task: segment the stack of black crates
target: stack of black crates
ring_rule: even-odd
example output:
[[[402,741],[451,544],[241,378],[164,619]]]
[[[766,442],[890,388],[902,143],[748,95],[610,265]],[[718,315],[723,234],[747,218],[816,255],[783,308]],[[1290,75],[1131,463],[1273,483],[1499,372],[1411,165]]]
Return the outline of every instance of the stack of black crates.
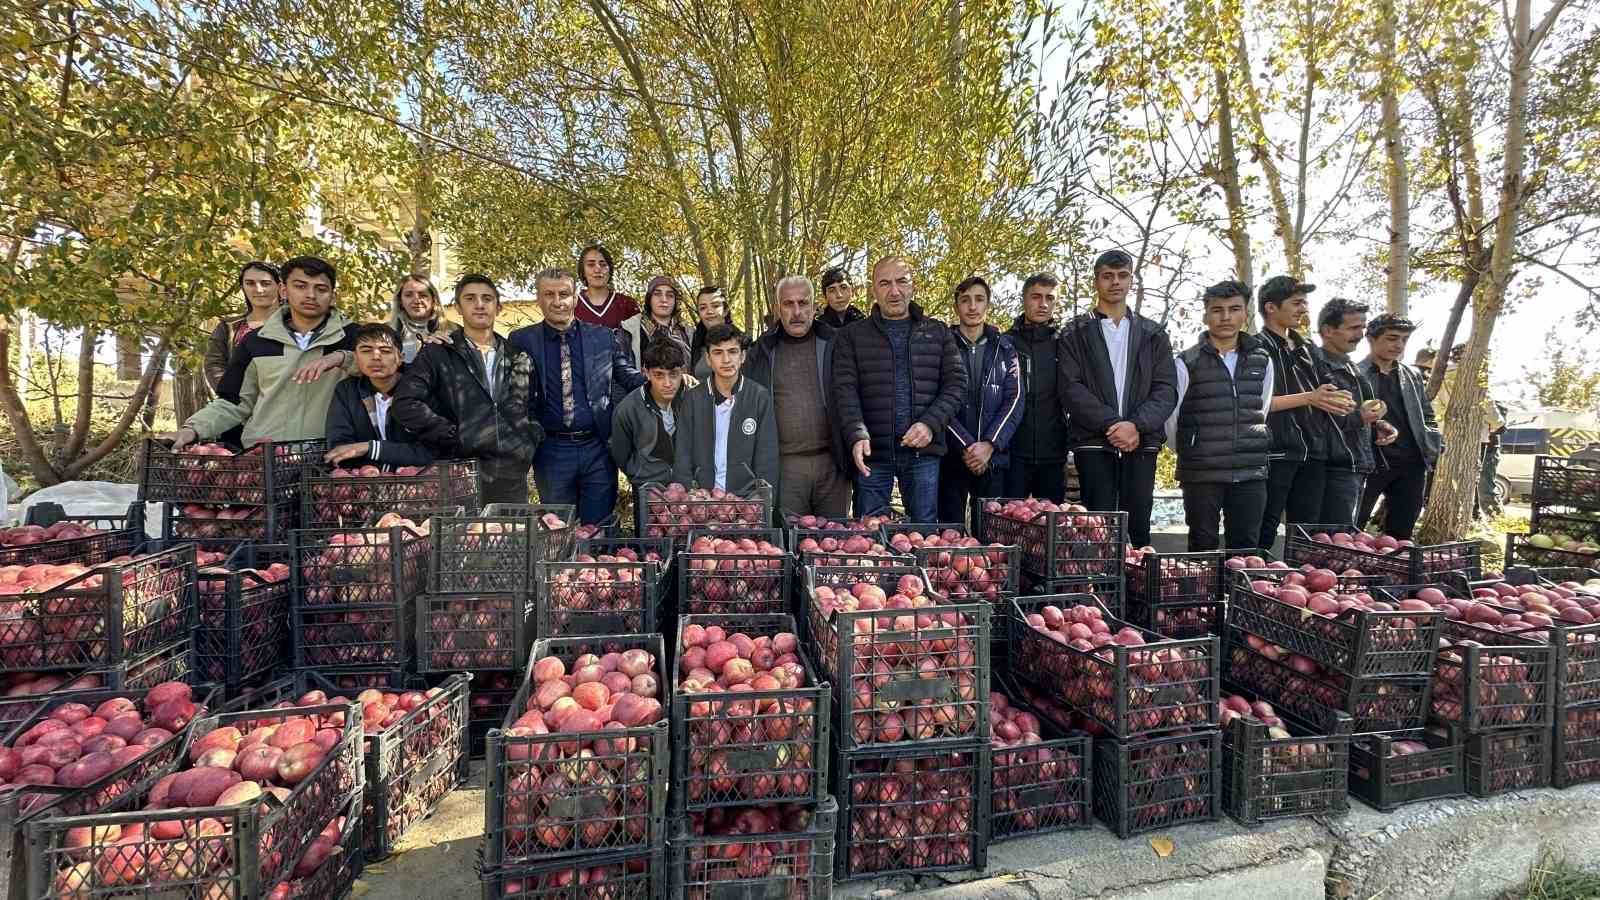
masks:
[[[1530,530],[1528,534],[1507,534],[1506,565],[1600,569],[1600,460],[1580,460],[1562,456],[1540,455],[1535,459]]]

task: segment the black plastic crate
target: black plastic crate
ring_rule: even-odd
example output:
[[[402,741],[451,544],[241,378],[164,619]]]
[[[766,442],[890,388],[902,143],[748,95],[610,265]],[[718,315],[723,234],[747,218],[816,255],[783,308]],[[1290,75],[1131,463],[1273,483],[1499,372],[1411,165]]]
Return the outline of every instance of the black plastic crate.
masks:
[[[465,780],[469,747],[467,730],[470,674],[451,675],[441,686],[424,692],[424,699],[393,726],[366,737],[363,818],[364,848],[370,861],[390,856],[400,838],[410,827],[430,815],[446,795]]]
[[[368,851],[360,846],[361,830],[366,824],[357,800],[351,800],[327,828],[332,828],[343,818],[342,826],[339,830],[339,851],[331,854],[315,869],[288,882],[288,900],[342,900],[352,892],[355,881],[370,859]],[[296,872],[301,867],[297,861]]]
[[[1600,780],[1600,702],[1556,709],[1554,720],[1552,758],[1552,781],[1555,786],[1561,788]]]
[[[808,636],[814,659],[833,685],[835,744],[842,749],[937,741],[961,743],[989,738],[988,700],[990,688],[990,605],[981,601],[953,605],[929,590],[924,574],[917,568],[814,567],[807,570],[806,601]],[[891,598],[904,579],[912,579],[933,604],[915,609],[825,610],[818,591],[853,591],[856,585],[875,587]]]
[[[827,796],[811,807],[787,804],[759,807],[758,814],[778,820],[766,822],[780,830],[734,835],[707,834],[728,829],[742,809],[736,807],[692,814],[668,842],[669,895],[684,900],[716,900],[734,897],[821,900],[831,897],[838,804]]]
[[[1038,723],[1036,743],[991,748],[991,842],[1069,830],[1085,829],[1092,826],[1092,738],[1082,731],[1069,731],[1021,699],[1021,691],[1008,689],[1002,682],[991,696],[991,707],[998,703],[997,694],[1009,705],[1034,717]]]
[[[519,670],[524,666],[533,641],[535,624],[532,593],[498,592],[475,594],[423,594],[418,596],[416,629],[417,669],[422,672],[458,672],[468,670]]]
[[[1211,636],[1176,641],[1133,626],[1106,613],[1090,595],[1063,595],[1056,597],[1027,597],[1016,600],[1011,615],[1010,665],[1015,677],[1033,684],[1093,721],[1108,734],[1122,739],[1179,728],[1210,727],[1216,725],[1220,661],[1218,638]],[[1056,640],[1029,624],[1028,615],[1038,615],[1046,621],[1057,612],[1072,623],[1072,608],[1082,606],[1099,610],[1112,635],[1131,628],[1147,642],[1141,646],[1110,644],[1087,651]]]
[[[676,683],[671,698],[672,796],[674,811],[701,811],[715,807],[772,803],[814,803],[827,797],[831,690],[802,651],[793,617],[785,614],[684,616],[679,621],[674,647]],[[774,661],[792,653],[802,681],[799,687],[767,687],[745,691],[687,691],[684,686],[696,660],[694,649],[708,647],[719,633],[730,642],[739,634],[754,642],[768,638],[767,651]],[[785,633],[795,640],[792,647],[782,648],[771,639]]]
[[[298,526],[298,507],[292,500],[281,504],[258,506],[209,506],[198,504],[166,505],[162,521],[162,537],[167,542],[193,542],[202,548],[229,551],[244,543],[254,542],[279,544],[286,542],[291,531]]]
[[[1552,650],[1551,667],[1553,675],[1551,688],[1553,705],[1558,708],[1600,701],[1600,623],[1572,624],[1555,617],[1553,624],[1519,632],[1518,637],[1549,642]],[[1502,614],[1520,611],[1490,603]]]
[[[485,866],[493,869],[615,850],[641,850],[660,845],[665,839],[669,763],[669,726],[663,702],[658,721],[638,727],[540,734],[533,727],[520,725],[530,707],[540,708],[533,686],[534,669],[545,657],[560,659],[567,670],[575,672],[582,655],[577,650],[581,637],[538,640],[521,686],[513,700],[503,728],[489,731],[487,742],[486,841]],[[662,698],[669,698],[663,643],[659,635],[635,635],[618,638],[632,649],[647,650],[655,659],[654,671]]]
[[[471,671],[472,679],[469,704],[468,733],[472,758],[484,758],[486,753],[487,736],[490,731],[503,727],[522,682],[523,673],[508,671]],[[429,681],[437,681],[439,676],[435,676]]]
[[[1427,674],[1432,671],[1440,630],[1446,620],[1443,612],[1400,610],[1390,612],[1349,609],[1331,617],[1315,613],[1257,590],[1260,582],[1275,579],[1263,577],[1235,582],[1230,592],[1227,624],[1275,643],[1328,669],[1350,677]],[[1343,594],[1374,590],[1371,578],[1353,579],[1336,576],[1332,590]]]
[[[1020,550],[1017,546],[992,543],[968,547],[950,547],[944,546],[913,548],[911,554],[917,565],[927,573],[934,589],[955,602],[980,599],[998,606],[1019,593],[1021,573]],[[900,548],[891,546],[891,551],[898,553]]]
[[[1042,512],[1029,521],[1006,517],[1001,511],[1010,499],[984,501],[976,531],[982,540],[1021,547],[1022,569],[1038,578],[1047,580],[1121,578],[1127,529],[1127,513],[1119,511],[1070,511]]]
[[[301,492],[301,526],[307,528],[360,528],[370,525],[386,513],[394,512],[411,517],[429,514],[437,510],[460,507],[467,512],[474,512],[480,508],[477,461],[473,460],[439,460],[411,475],[378,471],[362,474],[371,466],[361,470],[336,468],[320,462],[304,468]]]
[[[1590,553],[1577,550],[1567,550],[1554,547],[1542,547],[1532,542],[1529,534],[1507,533],[1505,557],[1507,566],[1518,565],[1541,567],[1571,567],[1592,569],[1600,566],[1600,553]]]
[[[131,690],[143,690],[165,681],[192,681],[199,677],[192,639],[184,638],[169,645],[113,667],[123,688]]]
[[[436,594],[517,592],[531,594],[534,588],[534,564],[544,561],[569,559],[573,551],[575,511],[571,505],[490,504],[481,515],[457,516],[435,516],[430,523],[432,554],[429,570],[429,592]]]
[[[1531,501],[1536,506],[1548,506],[1578,510],[1600,511],[1600,461],[1584,460],[1540,454],[1535,460]]]
[[[1222,754],[1221,736],[1215,728],[1184,733],[1152,736],[1126,741],[1107,739],[1097,741],[1093,750],[1094,772],[1094,808],[1096,816],[1120,838],[1195,822],[1216,821],[1221,814]]]
[[[678,611],[681,615],[789,613],[793,581],[793,557],[783,550],[783,534],[775,529],[747,529],[727,528],[713,532],[698,530],[690,532],[687,545],[676,554]],[[695,545],[702,539],[736,541],[765,541],[779,550],[775,553],[757,554],[743,552],[695,551]]]
[[[818,529],[790,528],[785,533],[787,540],[786,547],[798,557],[813,555],[833,555],[878,556],[893,555],[878,530]]]
[[[596,853],[583,857],[515,867],[487,868],[480,866],[480,878],[484,900],[500,900],[509,897],[523,900],[666,900],[667,873],[665,845],[650,850]]]
[[[690,499],[688,489],[680,484],[645,483],[634,488],[635,535],[650,538],[668,538],[680,547],[695,529],[721,530],[729,528],[742,529],[763,529],[771,527],[773,519],[773,488],[758,480],[744,497],[726,493],[722,496]]]
[[[264,441],[237,453],[229,452],[221,455],[201,454],[188,447],[184,452],[173,452],[169,441],[148,438],[142,444],[138,468],[138,497],[141,501],[174,504],[257,505],[278,505],[292,501],[298,492],[303,470],[319,464],[326,447],[322,440],[288,441]]]
[[[1223,809],[1238,822],[1249,827],[1278,818],[1312,815],[1339,815],[1348,811],[1348,787],[1351,720],[1340,713],[1332,733],[1314,734],[1286,720],[1283,726],[1292,736],[1285,738],[1272,738],[1266,725],[1254,717],[1234,718],[1223,729]]]
[[[196,549],[188,544],[99,565],[50,588],[11,596],[13,616],[0,621],[0,671],[32,671],[73,669],[131,661],[186,636],[194,624]]]
[[[894,875],[919,875],[942,871],[981,870],[987,867],[988,823],[990,812],[990,750],[985,742],[935,747],[914,745],[839,752],[835,762],[840,835],[835,850],[835,877],[840,881]]]
[[[1465,745],[1465,790],[1472,796],[1482,798],[1512,791],[1551,787],[1552,783],[1552,729],[1547,726],[1474,733],[1455,738]],[[1444,726],[1434,726],[1431,731],[1460,734]]]
[[[47,515],[39,508],[53,504],[41,504],[30,509],[27,523],[8,529],[0,527],[0,567],[16,565],[79,563],[85,565],[95,565],[132,552],[145,538],[143,527],[143,503],[133,503],[126,515],[104,516],[83,516]],[[34,543],[16,544],[10,542],[21,539],[24,534]]]
[[[238,548],[222,566],[202,566],[197,573],[198,621],[193,640],[196,665],[204,679],[221,684],[229,699],[267,679],[287,655],[292,587],[289,562],[292,558],[288,546],[245,544]]]
[[[1500,729],[1523,729],[1549,725],[1551,708],[1551,648],[1548,644],[1454,620],[1446,620],[1441,633],[1430,702],[1430,717],[1472,733]]]
[[[878,533],[882,526],[901,523],[903,517],[891,507],[885,507],[875,512],[851,518],[835,518],[826,516],[797,514],[786,510],[779,510],[779,522],[791,538],[789,549],[794,550],[799,539],[813,532],[857,533],[871,535]]]
[[[412,660],[414,601],[425,587],[429,546],[427,536],[402,526],[379,529],[300,529],[291,534],[293,594],[293,657],[296,667],[405,666]]]
[[[1340,712],[1351,717],[1353,734],[1361,734],[1422,728],[1429,710],[1432,682],[1431,676],[1383,676],[1355,678],[1331,671],[1300,672],[1285,662],[1267,654],[1277,652],[1287,658],[1288,652],[1257,646],[1263,640],[1229,626],[1225,648],[1227,681],[1275,705],[1281,710],[1323,732],[1334,728]]]
[[[53,701],[84,692],[120,686],[121,672],[115,667],[98,667],[79,672],[28,672],[0,674],[0,736],[8,735],[16,725],[30,718],[38,710]]]
[[[1130,555],[1124,564],[1125,612],[1128,619],[1159,634],[1174,638],[1187,638],[1219,633],[1225,616],[1223,554],[1220,550],[1166,554],[1151,552],[1136,558]]]
[[[545,637],[653,633],[660,629],[672,585],[672,544],[666,539],[618,539],[581,542],[574,559],[536,564],[538,590],[535,596],[537,636]]]
[[[1463,796],[1465,792],[1465,747],[1457,741],[1422,729],[1412,729],[1352,738],[1350,753],[1349,793],[1380,812],[1390,812],[1409,803]],[[1426,749],[1406,754],[1394,755],[1393,743],[1400,740],[1415,741],[1426,745]]]
[[[1481,545],[1475,540],[1424,546],[1397,547],[1386,552],[1371,552],[1355,546],[1344,546],[1312,539],[1317,535],[1331,536],[1342,533],[1356,533],[1356,529],[1347,526],[1319,524],[1291,524],[1285,538],[1284,554],[1286,561],[1296,565],[1309,564],[1339,572],[1354,568],[1368,575],[1380,575],[1390,584],[1415,584],[1436,581],[1441,576],[1454,572],[1473,580],[1482,578]]]
[[[1041,579],[1031,576],[1024,570],[1019,583],[1019,596],[1053,596],[1067,594],[1093,594],[1103,607],[1118,617],[1123,617],[1127,609],[1125,601],[1124,584],[1121,574],[1111,578],[1087,579]]]
[[[360,724],[350,715],[337,744],[283,802],[185,808],[180,818],[170,809],[42,817],[27,824],[28,896],[38,898],[72,896],[74,891],[139,894],[149,896],[208,891],[222,897],[255,898],[291,876],[294,864],[317,834],[361,792]],[[256,710],[212,716],[195,721],[186,737],[196,740],[215,729],[306,715],[330,715],[352,711],[349,706],[323,705],[283,710]],[[83,828],[98,836],[107,826],[148,825],[181,820],[182,834],[176,839],[160,839],[146,832],[140,840],[125,842],[99,837],[85,850],[67,846],[67,836],[74,828]],[[162,857],[181,842],[185,860],[194,860],[189,872],[141,864],[146,860]],[[211,819],[221,828],[204,826]]]
[[[1533,506],[1529,534],[1544,534],[1554,537],[1559,536],[1595,547],[1600,547],[1600,512],[1560,513],[1549,511],[1547,507]]]

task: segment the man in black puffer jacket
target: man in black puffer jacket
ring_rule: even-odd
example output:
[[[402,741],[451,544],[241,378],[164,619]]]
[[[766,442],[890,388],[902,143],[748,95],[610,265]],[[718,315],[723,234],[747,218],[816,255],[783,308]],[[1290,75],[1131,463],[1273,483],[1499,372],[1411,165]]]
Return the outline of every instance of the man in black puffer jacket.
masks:
[[[1004,489],[1006,497],[1032,496],[1062,502],[1065,493],[1064,466],[1067,451],[1066,418],[1062,413],[1058,380],[1057,338],[1058,328],[1054,315],[1058,279],[1050,273],[1037,273],[1027,279],[1023,287],[1023,310],[1007,334],[1016,350],[1021,367],[1025,399],[1023,415],[1011,443]]]
[[[1178,404],[1165,428],[1177,454],[1177,476],[1182,488],[1190,552],[1218,550],[1219,517],[1224,518],[1228,550],[1251,550],[1256,542],[1267,497],[1267,479],[1270,444],[1267,422],[1273,387],[1273,363],[1261,340],[1242,331],[1248,317],[1249,287],[1238,281],[1223,281],[1208,288],[1204,294],[1206,335],[1178,356],[1175,364]]]
[[[858,515],[887,507],[897,477],[907,516],[914,522],[933,522],[937,511],[939,463],[945,451],[944,429],[964,401],[967,375],[953,334],[941,321],[925,316],[915,302],[910,266],[903,258],[891,256],[881,260],[872,268],[872,291],[876,304],[869,317],[838,331],[834,351],[833,386],[839,425],[856,471],[855,511]]]
[[[1059,334],[1058,375],[1062,415],[1068,417],[1067,436],[1075,460],[1085,506],[1092,510],[1125,510],[1128,514],[1128,540],[1137,547],[1148,546],[1157,454],[1165,440],[1165,423],[1177,404],[1175,366],[1169,338],[1161,325],[1135,314],[1125,302],[1132,284],[1133,260],[1126,252],[1114,250],[1102,254],[1094,263],[1097,308],[1070,321]]]

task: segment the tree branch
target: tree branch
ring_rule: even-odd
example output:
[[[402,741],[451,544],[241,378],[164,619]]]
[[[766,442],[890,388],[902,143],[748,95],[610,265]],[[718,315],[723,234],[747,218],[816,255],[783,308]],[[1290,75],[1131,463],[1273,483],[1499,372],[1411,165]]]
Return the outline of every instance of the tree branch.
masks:
[[[172,326],[163,332],[134,390],[134,397],[123,410],[106,438],[83,455],[71,461],[64,470],[64,480],[71,480],[115,450],[119,446],[146,403],[151,402],[158,375],[165,367],[169,344],[176,326]]]
[[[99,335],[93,327],[85,326],[80,341],[78,364],[78,394],[74,421],[59,462],[65,464],[77,456],[85,444],[90,426],[94,392],[94,357]]]

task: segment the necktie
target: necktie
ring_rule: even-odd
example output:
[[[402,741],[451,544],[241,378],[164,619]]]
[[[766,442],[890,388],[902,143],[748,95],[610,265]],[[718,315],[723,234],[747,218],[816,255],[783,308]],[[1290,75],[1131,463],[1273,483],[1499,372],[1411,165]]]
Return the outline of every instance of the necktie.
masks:
[[[573,382],[571,352],[569,336],[563,333],[560,338],[560,367],[562,398],[562,412],[564,426],[570,430],[573,424],[575,416],[575,402],[573,392]]]

